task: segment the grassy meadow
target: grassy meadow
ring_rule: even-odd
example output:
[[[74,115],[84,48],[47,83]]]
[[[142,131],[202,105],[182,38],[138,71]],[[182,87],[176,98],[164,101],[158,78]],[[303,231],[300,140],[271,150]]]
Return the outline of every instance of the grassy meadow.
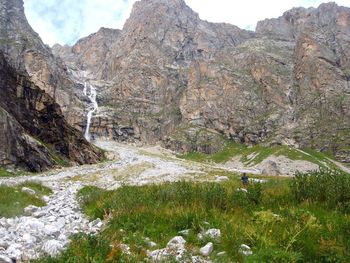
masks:
[[[350,262],[350,176],[342,172],[323,169],[321,171],[298,175],[294,178],[271,178],[265,183],[251,183],[248,187],[248,193],[236,190],[240,187],[239,177],[233,176],[227,181],[220,183],[204,183],[182,182],[143,186],[125,186],[113,191],[107,191],[94,187],[85,187],[78,193],[82,208],[91,219],[108,219],[108,223],[102,232],[96,235],[81,234],[74,236],[68,249],[58,258],[44,258],[34,262],[40,263],[77,262],[146,262],[147,251],[165,247],[166,243],[173,237],[179,235],[179,231],[189,230],[188,235],[184,235],[187,251],[193,255],[199,254],[199,249],[209,241],[214,242],[214,250],[208,259],[219,262]],[[220,239],[198,238],[197,234],[211,228],[219,228],[222,234]],[[241,244],[249,245],[254,253],[250,256],[244,256],[238,251]],[[123,253],[122,244],[128,244],[131,249],[131,256]],[[154,241],[158,246],[149,248],[149,240]],[[167,262],[175,262],[170,257]],[[224,255],[217,254],[224,251]]]

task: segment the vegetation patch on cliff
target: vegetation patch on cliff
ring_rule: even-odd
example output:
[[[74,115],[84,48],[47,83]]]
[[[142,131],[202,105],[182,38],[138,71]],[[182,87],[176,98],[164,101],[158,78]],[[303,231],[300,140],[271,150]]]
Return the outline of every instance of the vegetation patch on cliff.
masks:
[[[173,236],[183,235],[186,241],[186,249],[191,255],[198,254],[199,248],[211,241],[214,245],[214,250],[208,258],[216,262],[346,262],[350,257],[349,227],[350,223],[349,209],[350,199],[350,176],[340,172],[335,173],[329,169],[298,176],[292,179],[271,179],[266,183],[249,184],[247,193],[236,189],[240,187],[239,178],[233,178],[222,183],[200,183],[182,182],[160,185],[140,186],[126,186],[114,191],[105,191],[95,187],[87,187],[82,189],[79,194],[83,210],[92,218],[109,218],[109,223],[100,234],[94,236],[81,234],[74,237],[68,249],[59,258],[45,258],[36,262],[142,262],[147,256],[147,250],[153,250],[164,247]],[[201,237],[197,235],[211,228],[221,229],[221,238]],[[248,244],[252,249],[253,255],[244,256],[239,249],[242,244]],[[332,195],[323,194],[333,192],[335,186],[339,194],[334,200]],[[130,247],[130,255],[123,250],[123,243]],[[322,186],[316,180],[323,177]],[[154,247],[150,247],[150,240],[155,242]],[[341,178],[340,183],[334,183]],[[223,251],[227,253],[217,255]]]
[[[192,152],[184,154],[178,155],[179,158],[200,162],[210,162],[223,163],[231,160],[233,157],[240,156],[240,160],[247,166],[252,166],[260,163],[267,158],[272,155],[279,156],[285,156],[292,160],[304,160],[318,165],[325,168],[337,168],[331,160],[333,158],[330,154],[324,153],[309,149],[305,149],[301,150],[289,146],[283,145],[278,145],[269,147],[261,145],[256,145],[251,147],[241,144],[229,141],[222,150],[212,154],[207,154],[199,152]]]

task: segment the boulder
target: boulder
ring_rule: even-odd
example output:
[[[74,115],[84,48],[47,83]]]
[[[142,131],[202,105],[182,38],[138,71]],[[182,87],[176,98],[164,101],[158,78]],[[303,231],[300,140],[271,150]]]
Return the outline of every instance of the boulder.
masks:
[[[54,256],[58,255],[63,248],[63,243],[57,240],[49,240],[43,244],[42,250],[49,255],[54,257]]]
[[[30,205],[24,208],[24,215],[25,215],[29,216],[33,214],[39,210],[39,207],[32,205]],[[24,193],[23,189],[22,187],[22,190]]]
[[[245,256],[249,256],[253,254],[252,250],[249,246],[245,244],[241,244],[240,247],[239,252]]]
[[[214,243],[211,242],[207,243],[204,247],[200,248],[200,252],[203,256],[207,257],[208,256],[212,253],[213,249],[213,244]]]
[[[173,238],[167,243],[167,248],[170,249],[178,250],[180,249],[184,249],[184,248],[186,241],[182,236],[177,236]]]
[[[35,195],[37,193],[35,191],[31,189],[26,187],[22,187],[21,190],[22,192],[27,193],[31,195]]]
[[[262,170],[262,174],[265,175],[276,176],[281,175],[281,172],[279,168],[277,163],[271,160],[270,160],[265,163],[263,168]]]
[[[209,229],[203,234],[207,237],[214,239],[220,239],[221,237],[221,233],[220,229]]]

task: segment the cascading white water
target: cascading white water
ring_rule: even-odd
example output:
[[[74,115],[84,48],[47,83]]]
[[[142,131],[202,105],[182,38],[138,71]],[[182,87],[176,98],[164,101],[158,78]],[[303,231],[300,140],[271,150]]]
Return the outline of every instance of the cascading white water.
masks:
[[[87,82],[84,82],[84,87],[83,92],[84,96],[87,96]]]
[[[85,81],[84,85],[84,89],[83,92],[86,97],[87,95],[91,103],[88,108],[87,118],[87,122],[86,129],[84,135],[85,138],[89,141],[90,141],[90,134],[89,132],[91,123],[91,119],[93,115],[94,111],[95,113],[98,108],[98,105],[96,99],[96,89],[90,84],[89,84]],[[88,89],[89,87],[89,91]]]

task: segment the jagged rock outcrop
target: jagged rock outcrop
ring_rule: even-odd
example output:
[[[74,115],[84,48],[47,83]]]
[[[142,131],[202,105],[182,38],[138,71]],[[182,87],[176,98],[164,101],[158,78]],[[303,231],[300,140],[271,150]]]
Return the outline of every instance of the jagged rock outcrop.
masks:
[[[78,66],[80,68],[87,69],[94,73],[95,77],[96,76],[103,73],[101,71],[104,66],[104,63],[108,60],[107,55],[110,50],[111,45],[116,41],[121,31],[117,29],[102,28],[96,33],[90,35],[90,36],[80,39],[73,47],[67,46],[69,45],[62,46],[58,44],[54,45],[52,48],[53,53],[63,57],[68,65],[72,67]]]
[[[102,157],[102,153],[87,142],[79,131],[69,125],[65,117],[69,120],[77,119],[76,108],[83,109],[81,100],[75,95],[79,88],[70,77],[64,64],[53,56],[49,47],[43,44],[40,38],[30,27],[25,17],[22,0],[0,0],[0,116],[0,130],[1,134],[0,161],[0,166],[17,166],[34,171],[40,171],[45,170],[59,162],[72,162],[80,164],[97,162]]]
[[[80,60],[74,66],[93,72],[98,89],[98,100],[102,110],[93,120],[92,129],[96,134],[119,139],[132,138],[149,142],[164,140],[172,145],[183,145],[171,136],[184,128],[194,126],[216,131],[231,139],[247,144],[262,143],[293,143],[294,145],[332,151],[342,160],[349,161],[350,129],[350,50],[350,9],[331,3],[322,5],[318,8],[296,8],[286,12],[280,18],[264,20],[258,23],[256,32],[245,31],[229,24],[216,24],[203,21],[181,0],[143,0],[135,3],[131,15],[121,32],[116,33],[106,32],[106,41],[101,41],[101,32],[91,36],[87,40],[78,42],[77,46],[81,54],[98,49],[100,43],[109,43],[94,66],[93,60]],[[72,60],[63,52],[57,50],[56,54],[69,64]],[[202,149],[202,145],[192,145],[190,148]]]

